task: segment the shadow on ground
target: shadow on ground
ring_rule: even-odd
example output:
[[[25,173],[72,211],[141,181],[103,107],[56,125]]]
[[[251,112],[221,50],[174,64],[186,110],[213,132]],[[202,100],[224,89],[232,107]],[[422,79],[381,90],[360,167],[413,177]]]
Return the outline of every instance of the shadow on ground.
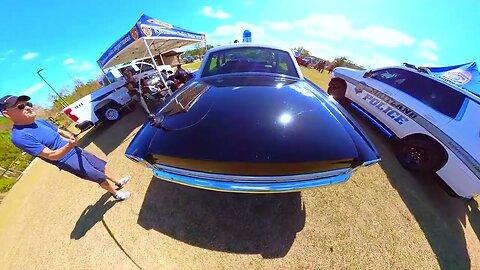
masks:
[[[478,202],[476,200],[472,200],[468,202],[468,210],[467,215],[470,223],[478,239],[480,240],[480,210]]]
[[[93,205],[88,206],[81,214],[80,217],[76,223],[74,228],[69,238],[73,239],[78,240],[84,236],[94,225],[102,220],[105,213],[115,205],[115,201],[109,200],[111,194],[107,192]]]
[[[133,112],[128,112],[124,111],[121,119],[113,124],[106,124],[102,123],[90,130],[81,138],[79,147],[86,148],[91,143],[95,144],[106,156],[117,148],[121,144],[128,139],[128,137],[134,129],[144,124],[147,119],[147,114],[138,106]]]
[[[395,188],[423,231],[427,240],[436,256],[441,269],[470,269],[471,262],[466,245],[464,228],[467,215],[478,236],[480,228],[480,214],[478,208],[470,207],[465,199],[448,196],[443,188],[446,184],[435,174],[429,174],[425,175],[413,174],[402,167],[397,160],[394,153],[394,141],[385,136],[377,128],[358,113],[347,106],[345,106],[352,116],[359,122],[375,145],[382,159],[380,165],[387,175],[391,185]]]
[[[148,230],[152,229],[186,243],[203,248],[226,252],[248,254],[260,254],[265,258],[275,258],[285,256],[289,251],[298,232],[303,229],[305,222],[305,210],[302,204],[300,192],[281,194],[263,194],[259,195],[226,193],[202,190],[179,185],[152,178],[139,214],[138,224]]]

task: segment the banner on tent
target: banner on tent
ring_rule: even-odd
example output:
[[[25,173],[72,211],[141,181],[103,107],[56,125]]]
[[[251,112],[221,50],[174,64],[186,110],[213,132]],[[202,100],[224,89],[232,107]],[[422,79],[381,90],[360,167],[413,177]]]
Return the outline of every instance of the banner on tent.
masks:
[[[205,34],[195,33],[173,25],[159,21],[143,14],[133,28],[113,44],[100,58],[97,62],[101,68],[107,65],[113,59],[119,56],[124,49],[137,40],[143,38],[152,38],[166,40],[188,41],[179,44],[187,45],[205,41]],[[126,57],[121,57],[114,63],[117,64]]]
[[[480,73],[477,66],[475,62],[468,63],[459,65],[443,67],[427,67],[433,75],[458,85],[476,94],[476,95],[480,95]]]

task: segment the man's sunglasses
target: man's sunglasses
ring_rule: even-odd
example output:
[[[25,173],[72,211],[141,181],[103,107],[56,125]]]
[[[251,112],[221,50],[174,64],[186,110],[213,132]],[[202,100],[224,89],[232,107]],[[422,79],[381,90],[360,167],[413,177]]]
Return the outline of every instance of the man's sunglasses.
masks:
[[[31,107],[33,107],[33,104],[30,102],[25,102],[27,103],[22,103],[17,105],[16,108],[20,110],[23,110],[26,106]]]

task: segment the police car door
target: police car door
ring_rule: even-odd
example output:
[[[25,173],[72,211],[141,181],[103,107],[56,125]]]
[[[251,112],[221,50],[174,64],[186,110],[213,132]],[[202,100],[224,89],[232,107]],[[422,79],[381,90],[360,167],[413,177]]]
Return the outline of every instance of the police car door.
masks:
[[[463,95],[450,87],[433,79],[428,77],[428,75],[424,75],[409,71],[406,72],[410,72],[408,81],[401,85],[395,99],[400,102],[409,110],[413,111],[418,116],[413,119],[428,130],[445,125],[454,119],[458,117],[464,104],[465,98]]]
[[[347,97],[352,100],[376,118],[383,124],[395,133],[406,125],[410,125],[407,115],[410,112],[402,112],[402,108],[397,106],[397,102],[395,102],[395,95],[399,92],[398,87],[406,81],[408,74],[406,74],[404,70],[397,68],[387,68],[373,71],[370,75],[360,80],[354,88],[354,91],[349,91]]]

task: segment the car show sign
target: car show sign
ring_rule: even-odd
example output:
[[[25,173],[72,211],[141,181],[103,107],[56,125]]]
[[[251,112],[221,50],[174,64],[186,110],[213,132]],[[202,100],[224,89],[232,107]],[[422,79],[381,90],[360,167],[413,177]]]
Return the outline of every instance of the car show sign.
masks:
[[[439,77],[450,82],[458,85],[462,87],[475,94],[480,96],[480,74],[477,65],[474,61],[469,63],[452,66],[440,67],[427,67],[434,76]]]

